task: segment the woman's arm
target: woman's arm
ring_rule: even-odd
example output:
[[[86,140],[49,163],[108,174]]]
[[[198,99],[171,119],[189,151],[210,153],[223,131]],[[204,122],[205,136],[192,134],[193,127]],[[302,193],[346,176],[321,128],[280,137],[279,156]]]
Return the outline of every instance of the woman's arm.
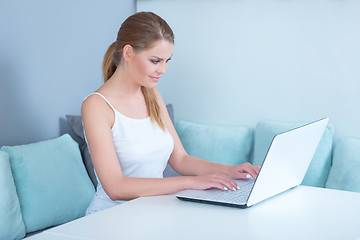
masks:
[[[165,104],[160,94],[157,89],[155,89],[161,110],[161,114],[167,128],[171,134],[174,140],[174,148],[173,152],[170,157],[169,163],[176,171],[182,175],[206,175],[216,173],[220,173],[224,174],[233,179],[244,179],[249,178],[249,173],[255,180],[259,172],[260,168],[259,166],[254,166],[249,163],[242,164],[233,166],[229,165],[220,164],[211,162],[188,155],[185,150],[180,140],[172,122],[167,112]]]
[[[121,168],[117,158],[112,138],[111,129],[114,123],[115,119],[113,111],[102,98],[97,95],[90,95],[83,103],[81,111],[86,136],[93,164],[100,181],[105,191],[112,200],[128,200],[143,196],[148,196],[169,194],[186,189],[206,189],[214,187],[221,189],[225,187],[232,189],[237,186],[226,176],[218,173],[204,176],[198,176],[178,177],[161,179],[145,178],[135,178],[123,176]]]

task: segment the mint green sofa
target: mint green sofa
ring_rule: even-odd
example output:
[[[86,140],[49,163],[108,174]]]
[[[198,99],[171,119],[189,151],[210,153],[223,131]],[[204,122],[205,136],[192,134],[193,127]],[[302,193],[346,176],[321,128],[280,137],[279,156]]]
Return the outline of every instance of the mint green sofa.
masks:
[[[255,165],[261,165],[273,138],[277,134],[294,128],[302,125],[303,123],[284,122],[274,121],[262,121],[258,122],[255,128],[239,126],[221,126],[207,125],[186,121],[178,121],[175,125],[179,136],[186,151],[191,155],[209,160],[214,162],[230,164],[234,165],[249,162]],[[345,137],[338,138],[334,143],[334,127],[330,123],[326,129],[308,169],[303,181],[302,185],[343,190],[360,192],[360,139]],[[164,176],[173,176],[177,174],[169,165],[164,173]]]
[[[85,211],[93,197],[95,189],[85,169],[77,142],[73,140],[68,133],[58,138],[26,145],[12,146],[2,146],[0,152],[0,239],[4,240],[19,239],[47,228],[71,221],[85,215]]]
[[[20,239],[51,227],[68,222],[83,216],[95,192],[96,180],[84,136],[80,116],[67,116],[72,131],[68,134],[49,140],[31,144],[16,146],[2,146],[0,152],[0,240]],[[238,164],[249,162],[257,165],[261,165],[274,135],[300,125],[299,123],[289,123],[269,121],[261,121],[253,128],[241,126],[220,126],[208,125],[186,121],[177,121],[175,126],[179,136],[187,152],[191,155],[215,162],[229,164]],[[340,138],[334,143],[334,127],[330,124],[325,131],[302,184],[308,186],[321,187],[360,192],[360,140],[352,138]],[[164,172],[164,177],[178,176],[178,174],[168,165]],[[168,106],[168,110],[173,120],[172,106]]]

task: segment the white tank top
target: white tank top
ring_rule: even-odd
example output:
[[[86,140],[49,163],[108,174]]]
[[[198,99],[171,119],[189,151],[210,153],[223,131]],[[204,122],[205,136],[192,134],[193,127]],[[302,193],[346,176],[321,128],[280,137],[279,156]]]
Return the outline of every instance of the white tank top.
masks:
[[[118,160],[124,176],[127,177],[152,178],[163,178],[163,172],[167,164],[169,158],[173,150],[174,144],[173,138],[166,128],[166,131],[162,130],[158,124],[151,121],[150,117],[143,119],[136,119],[128,117],[118,112],[106,98],[99,93],[96,92],[89,95],[96,94],[102,97],[112,109],[115,115],[115,120],[111,130],[115,149]],[[116,205],[125,201],[112,201],[102,187],[101,183],[96,175],[98,182],[97,190],[93,200],[86,212],[88,214],[102,210]]]

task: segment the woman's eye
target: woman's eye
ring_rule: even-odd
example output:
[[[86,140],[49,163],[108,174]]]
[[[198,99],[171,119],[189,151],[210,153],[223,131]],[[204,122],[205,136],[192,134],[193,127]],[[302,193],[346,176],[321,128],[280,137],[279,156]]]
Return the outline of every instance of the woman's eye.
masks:
[[[161,61],[157,60],[151,60],[152,63],[155,64],[159,63]]]

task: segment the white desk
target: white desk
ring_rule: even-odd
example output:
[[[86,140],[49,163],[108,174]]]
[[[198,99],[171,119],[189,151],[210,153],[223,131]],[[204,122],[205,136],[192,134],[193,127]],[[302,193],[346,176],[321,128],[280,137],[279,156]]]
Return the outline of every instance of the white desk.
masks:
[[[318,188],[300,186],[246,209],[241,209],[205,204],[180,201],[173,195],[139,198],[112,208],[74,221],[48,230],[31,238],[32,240],[41,239],[53,240],[62,239],[97,239],[102,240],[121,239],[153,239],[159,240],[164,239],[168,240],[177,239],[204,239],[208,240],[217,239],[297,239],[325,239],[348,240],[360,239],[360,193],[349,192]]]

